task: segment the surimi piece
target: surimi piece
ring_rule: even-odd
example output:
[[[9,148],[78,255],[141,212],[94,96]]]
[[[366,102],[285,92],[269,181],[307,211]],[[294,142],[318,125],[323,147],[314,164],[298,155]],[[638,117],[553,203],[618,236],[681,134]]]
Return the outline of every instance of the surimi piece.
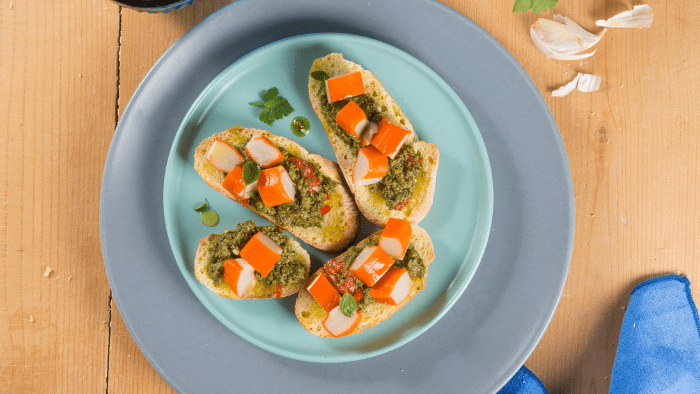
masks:
[[[238,150],[222,140],[215,139],[214,143],[206,156],[213,166],[219,170],[227,173],[233,170],[238,165],[244,162],[244,156],[239,153]]]
[[[257,190],[258,180],[246,185],[243,179],[243,174],[244,164],[240,164],[233,168],[226,176],[222,184],[222,187],[231,193],[243,199],[247,199],[251,197],[252,193]]]
[[[392,257],[400,259],[404,257],[406,251],[411,240],[412,230],[410,222],[404,219],[390,218],[381,233],[378,245]]]
[[[265,206],[270,207],[294,201],[296,191],[294,183],[283,166],[278,166],[271,168],[262,170],[258,179],[258,191]]]
[[[411,131],[400,127],[392,123],[385,118],[382,118],[378,125],[378,132],[371,140],[371,144],[376,147],[380,151],[392,159],[394,159],[400,150],[407,138],[411,135]]]
[[[268,236],[261,232],[259,232],[250,239],[240,251],[240,256],[244,259],[259,273],[263,276],[267,277],[281,256],[282,248],[278,245]]]
[[[392,217],[406,219],[412,223],[419,223],[428,213],[432,205],[435,191],[439,161],[439,150],[436,145],[419,139],[421,131],[415,130],[409,119],[389,93],[392,87],[385,87],[377,76],[357,63],[345,59],[341,53],[331,53],[325,56],[315,59],[309,71],[308,85],[309,99],[314,110],[323,125],[342,172],[359,209],[368,220],[381,227],[385,226],[387,220]],[[388,171],[385,177],[372,177],[356,176],[356,162],[360,158],[359,149],[368,146],[374,146],[388,158]],[[332,83],[337,77],[360,73],[365,93],[338,100],[332,92],[327,92],[324,84]],[[369,120],[357,139],[337,115],[345,108],[356,104]],[[425,130],[438,135],[454,131],[442,129],[438,123],[420,125]],[[328,76],[325,81],[318,76]],[[420,100],[430,100],[429,96]]]
[[[319,272],[311,281],[307,286],[306,289],[312,296],[323,308],[327,312],[329,312],[339,304],[341,297],[340,295],[322,272]]]
[[[402,268],[391,267],[368,292],[368,293],[376,302],[385,304],[398,305],[406,299],[410,292],[411,286],[411,280],[408,271]]]
[[[245,148],[246,151],[253,161],[263,168],[270,167],[278,163],[285,158],[284,156],[270,140],[261,135],[256,135],[250,139]]]
[[[195,256],[193,268],[197,280],[218,296],[234,300],[250,299],[279,298],[289,296],[303,290],[308,281],[310,268],[310,257],[307,251],[294,239],[284,234],[281,228],[269,225],[257,226],[254,221],[250,220],[239,224],[234,228],[200,239]],[[252,265],[241,256],[241,251],[257,233],[263,233],[281,248],[280,258],[274,263],[273,268],[266,277],[258,273]]]
[[[224,269],[223,278],[224,281],[238,297],[243,297],[250,287],[254,285],[256,280],[253,267],[241,258],[226,260],[224,264]]]
[[[338,306],[337,306],[331,310],[323,321],[323,326],[330,335],[336,338],[350,334],[359,324],[361,318],[361,314],[359,311],[355,311],[350,317],[344,315]]]
[[[330,102],[334,102],[340,100],[365,93],[364,85],[361,72],[355,72],[330,78],[325,81],[327,96]]]
[[[394,262],[393,258],[387,254],[384,250],[377,246],[372,246],[364,249],[357,257],[348,270],[367,286],[372,287],[384,274],[391,266]]]
[[[380,182],[387,173],[388,169],[388,161],[387,156],[380,152],[375,148],[371,146],[367,146],[359,149],[357,158],[353,172],[353,182],[358,186],[362,186],[374,184]]]
[[[321,156],[310,153],[294,141],[262,130],[236,126],[201,140],[194,152],[194,168],[209,187],[285,230],[302,241],[318,249],[331,252],[342,250],[354,239],[358,231],[359,217],[357,208],[348,188],[343,181],[340,169],[336,163]],[[254,183],[243,188],[243,167],[237,169],[235,174],[217,169],[207,157],[217,139],[223,141],[245,155],[248,166],[253,163],[246,150],[251,140],[262,140],[261,136],[270,141],[282,155],[283,159],[273,167],[280,166],[288,172],[287,176],[281,175],[282,171],[278,169],[279,180],[283,182],[274,186],[264,202],[260,193],[256,191],[269,173],[266,167],[260,171],[262,176]],[[303,175],[291,182],[292,172]],[[233,203],[231,213],[236,214],[237,207]],[[255,142],[248,147],[255,147]],[[247,149],[255,154],[253,149]]]
[[[339,126],[342,128],[355,138],[360,138],[361,133],[368,124],[368,120],[366,115],[356,102],[350,100],[337,114],[335,119]]]
[[[426,231],[415,224],[411,224],[411,240],[404,259],[393,259],[377,246],[381,235],[379,230],[338,256],[328,261],[310,278],[312,282],[318,275],[324,275],[339,294],[351,294],[355,300],[361,315],[359,324],[350,332],[343,335],[354,335],[374,326],[389,318],[404,306],[426,286],[429,265],[435,258],[433,244]],[[329,314],[328,308],[322,306],[305,287],[299,291],[295,306],[295,315],[306,331],[316,336],[325,337],[333,336],[323,324]],[[367,260],[360,256],[363,252],[370,254],[375,250],[379,250],[393,263],[373,286],[367,286],[353,273],[348,268],[358,261]],[[345,312],[350,313],[353,306],[344,302],[339,302]],[[337,330],[335,334],[343,330]]]

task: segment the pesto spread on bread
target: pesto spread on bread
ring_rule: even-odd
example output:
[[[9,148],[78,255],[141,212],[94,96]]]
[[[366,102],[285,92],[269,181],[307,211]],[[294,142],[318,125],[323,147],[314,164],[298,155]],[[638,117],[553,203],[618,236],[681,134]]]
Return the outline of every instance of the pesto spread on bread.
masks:
[[[364,284],[349,271],[350,267],[364,248],[378,245],[380,235],[378,233],[371,236],[362,247],[354,246],[349,247],[343,255],[341,259],[335,259],[328,262],[323,266],[323,272],[329,280],[340,293],[349,293],[355,295],[358,307],[363,309],[374,303],[373,298],[368,294],[370,287]],[[412,244],[410,244],[403,259],[394,259],[393,267],[406,269],[411,278],[417,278],[424,279],[426,272],[426,267],[424,262],[420,255]],[[360,293],[362,293],[362,297],[358,298]]]
[[[270,237],[274,242],[282,248],[281,258],[275,265],[271,272],[265,277],[256,271],[255,274],[257,282],[256,286],[267,288],[274,293],[276,286],[289,287],[294,286],[305,280],[306,267],[304,257],[293,251],[292,243],[280,228],[272,225],[264,226],[256,226],[253,220],[238,224],[236,228],[217,235],[212,239],[208,246],[208,259],[206,263],[206,273],[215,283],[219,283],[222,279],[225,261],[240,257],[239,253],[242,247],[259,231]]]
[[[400,209],[408,203],[414,193],[418,179],[425,177],[420,153],[416,152],[409,144],[404,144],[395,158],[389,160],[389,168],[387,173],[381,181],[371,186],[372,190],[380,194],[389,209]],[[381,120],[380,107],[378,103],[368,95],[364,94],[330,103],[325,92],[320,94],[321,111],[332,128],[332,132],[348,146],[353,156],[357,156],[359,149],[363,146],[361,140],[349,134],[333,121],[340,110],[350,101],[354,101],[365,113],[369,121],[377,123]]]
[[[254,192],[248,202],[251,208],[261,213],[273,217],[280,226],[319,227],[323,221],[323,214],[321,208],[326,205],[326,201],[336,188],[338,184],[325,175],[317,165],[294,156],[284,148],[277,148],[284,154],[284,159],[278,164],[283,166],[296,186],[295,200],[291,202],[269,207],[265,205],[259,193]]]

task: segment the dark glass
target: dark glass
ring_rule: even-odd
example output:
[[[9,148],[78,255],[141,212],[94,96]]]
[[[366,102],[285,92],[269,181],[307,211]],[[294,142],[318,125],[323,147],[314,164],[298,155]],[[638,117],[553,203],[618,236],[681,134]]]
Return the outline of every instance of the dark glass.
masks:
[[[151,12],[166,12],[180,9],[193,3],[196,0],[112,0],[117,4],[140,11]]]

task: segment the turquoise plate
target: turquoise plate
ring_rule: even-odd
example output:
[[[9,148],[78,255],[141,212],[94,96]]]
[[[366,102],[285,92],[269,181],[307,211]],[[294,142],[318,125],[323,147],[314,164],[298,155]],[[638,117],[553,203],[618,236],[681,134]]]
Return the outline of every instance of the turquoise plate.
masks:
[[[459,298],[475,273],[484,251],[490,230],[494,198],[490,166],[486,150],[478,128],[464,104],[443,79],[417,59],[398,49],[374,39],[344,34],[312,34],[285,39],[260,48],[235,62],[215,78],[200,95],[187,113],[178,131],[169,154],[164,180],[164,215],[168,238],[178,266],[191,289],[207,309],[224,325],[243,339],[273,353],[294,359],[316,362],[344,362],[375,356],[405,344],[425,331],[439,320]],[[194,150],[203,139],[235,125],[263,129],[291,139],[310,151],[336,161],[324,130],[309,102],[307,86],[309,70],[314,59],[333,52],[343,53],[346,59],[359,63],[377,76],[411,121],[420,138],[437,145],[441,151],[434,202],[430,212],[420,224],[432,238],[436,257],[429,269],[426,288],[417,294],[411,302],[384,322],[359,334],[338,339],[320,338],[306,332],[294,317],[295,296],[282,299],[234,301],[216,295],[198,282],[193,271],[193,262],[199,239],[234,227],[239,223],[251,219],[262,225],[270,223],[211,189],[193,169]],[[248,104],[261,100],[262,92],[275,86],[295,109],[291,115],[268,126],[258,119],[260,108]],[[220,215],[220,224],[211,228],[203,225],[194,209],[206,200]],[[311,121],[311,130],[306,137],[297,137],[290,132],[291,119],[302,115]],[[333,255],[305,246],[312,257],[312,272]],[[378,228],[363,219],[358,240]]]

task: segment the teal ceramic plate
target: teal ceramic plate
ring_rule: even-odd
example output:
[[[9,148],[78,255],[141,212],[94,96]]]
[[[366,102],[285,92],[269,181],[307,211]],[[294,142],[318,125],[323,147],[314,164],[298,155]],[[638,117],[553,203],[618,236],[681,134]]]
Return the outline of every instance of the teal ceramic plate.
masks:
[[[405,344],[432,326],[450,309],[466,288],[478,267],[488,239],[493,210],[493,188],[488,156],[480,133],[468,110],[452,89],[435,72],[405,52],[374,39],[344,34],[312,34],[285,39],[260,48],[240,59],[217,76],[200,95],[186,115],[176,135],[168,158],[164,182],[164,214],[168,238],[178,266],[191,289],[207,309],[223,324],[240,337],[270,352],[294,359],[317,362],[339,362],[357,360],[380,354]],[[236,301],[219,297],[199,283],[193,272],[193,262],[199,239],[235,227],[238,223],[251,219],[262,225],[268,222],[208,187],[193,168],[194,150],[203,139],[235,125],[264,129],[293,140],[312,152],[336,161],[322,125],[311,108],[307,91],[308,73],[313,60],[332,52],[342,52],[345,58],[360,64],[377,76],[411,121],[420,138],[436,144],[441,152],[433,206],[421,225],[433,239],[436,257],[430,267],[426,288],[415,296],[410,303],[381,324],[353,336],[336,339],[317,337],[305,331],[296,319],[293,311],[295,298]],[[248,104],[260,100],[262,93],[275,86],[296,110],[291,115],[268,126],[258,119],[260,108]],[[206,200],[220,216],[219,225],[210,228],[203,225],[194,209]],[[291,119],[302,115],[311,121],[311,130],[306,137],[297,137],[290,132]],[[312,271],[333,256],[305,246],[312,257]],[[377,228],[364,219],[358,240]]]

